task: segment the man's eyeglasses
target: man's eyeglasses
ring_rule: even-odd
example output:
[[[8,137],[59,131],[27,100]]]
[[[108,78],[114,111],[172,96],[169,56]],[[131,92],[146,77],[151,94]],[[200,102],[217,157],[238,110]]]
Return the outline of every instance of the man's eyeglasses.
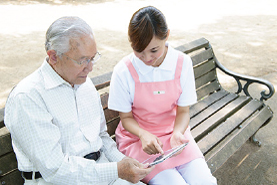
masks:
[[[79,65],[89,64],[91,62],[93,64],[95,64],[97,60],[98,61],[101,57],[101,55],[98,51],[95,56],[89,59],[82,59],[81,61],[77,61],[68,56],[69,55],[63,54],[74,62]]]

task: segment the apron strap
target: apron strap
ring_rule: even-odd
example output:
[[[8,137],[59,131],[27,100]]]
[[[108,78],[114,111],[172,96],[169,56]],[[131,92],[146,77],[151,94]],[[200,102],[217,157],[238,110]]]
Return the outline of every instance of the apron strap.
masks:
[[[125,63],[127,66],[131,75],[133,78],[135,82],[139,82],[139,77],[133,65],[128,57],[127,57],[125,61]]]
[[[180,79],[181,74],[183,65],[183,61],[184,57],[183,54],[179,53],[178,59],[176,67],[175,75],[175,79]]]

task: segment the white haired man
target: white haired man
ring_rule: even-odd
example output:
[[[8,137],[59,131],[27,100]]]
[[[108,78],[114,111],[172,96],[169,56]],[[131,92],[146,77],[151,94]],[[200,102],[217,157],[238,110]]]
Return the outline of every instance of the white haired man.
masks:
[[[51,24],[46,34],[45,48],[48,55],[40,68],[20,82],[13,90],[10,94],[5,107],[5,123],[11,134],[14,149],[18,162],[18,167],[25,181],[25,185],[38,184],[49,185],[54,184],[58,185],[97,184],[105,185],[110,184],[129,184],[136,183],[140,184],[139,180],[145,177],[154,168],[147,168],[133,159],[126,157],[117,150],[115,142],[108,136],[103,110],[101,104],[99,95],[91,81],[88,77],[88,73],[92,71],[94,62],[100,58],[100,53],[98,52],[94,36],[90,26],[83,20],[77,17],[62,17]]]

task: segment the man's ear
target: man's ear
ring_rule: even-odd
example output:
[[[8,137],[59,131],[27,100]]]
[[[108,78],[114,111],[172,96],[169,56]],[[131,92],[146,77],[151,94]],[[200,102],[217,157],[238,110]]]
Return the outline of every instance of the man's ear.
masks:
[[[57,52],[54,50],[49,50],[48,49],[47,54],[49,58],[49,62],[48,60],[49,64],[54,65],[57,63]]]

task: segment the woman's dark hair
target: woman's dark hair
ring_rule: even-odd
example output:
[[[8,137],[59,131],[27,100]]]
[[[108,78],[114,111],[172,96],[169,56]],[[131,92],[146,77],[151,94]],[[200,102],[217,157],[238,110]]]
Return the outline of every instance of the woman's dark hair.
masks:
[[[154,36],[162,40],[166,39],[168,31],[168,29],[165,17],[162,13],[161,11],[156,8],[151,6],[147,6],[140,9],[134,13],[130,21],[128,30],[129,40],[131,42],[131,46],[134,50],[138,52],[142,52],[148,45],[151,41]]]

